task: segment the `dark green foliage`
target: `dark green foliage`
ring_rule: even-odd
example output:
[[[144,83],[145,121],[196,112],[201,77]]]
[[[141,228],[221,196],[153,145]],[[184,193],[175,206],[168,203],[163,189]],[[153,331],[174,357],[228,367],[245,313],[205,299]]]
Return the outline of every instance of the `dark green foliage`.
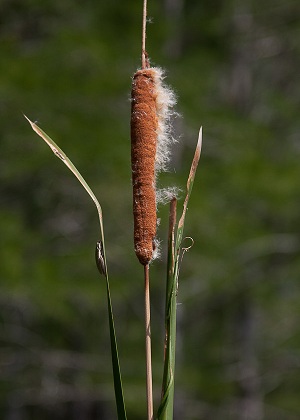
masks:
[[[104,282],[99,280],[94,261],[94,245],[99,238],[97,215],[89,198],[72,176],[28,127],[22,112],[38,122],[71,158],[101,201],[105,218],[107,254],[127,409],[129,420],[143,418],[145,410],[144,384],[143,287],[133,250],[130,176],[129,105],[130,77],[140,64],[141,4],[132,0],[126,2],[7,0],[1,2],[0,38],[1,42],[0,80],[1,140],[0,166],[1,186],[0,229],[0,288],[1,342],[0,417],[6,420],[22,413],[29,419],[115,419]],[[289,420],[299,419],[299,309],[300,243],[299,86],[300,6],[298,1],[233,2],[185,1],[179,16],[155,0],[149,2],[148,50],[152,62],[168,69],[168,83],[174,87],[179,97],[178,109],[184,118],[176,120],[176,129],[183,139],[174,149],[175,170],[158,180],[163,185],[176,184],[184,189],[199,125],[204,127],[203,151],[188,210],[185,233],[194,239],[195,245],[186,256],[180,273],[175,411],[178,419],[243,419],[250,405],[255,407],[254,420],[279,418]],[[162,366],[163,314],[167,233],[165,218],[160,227],[164,256],[152,266],[154,387],[157,407],[159,401]],[[161,216],[167,215],[166,209],[160,209]]]

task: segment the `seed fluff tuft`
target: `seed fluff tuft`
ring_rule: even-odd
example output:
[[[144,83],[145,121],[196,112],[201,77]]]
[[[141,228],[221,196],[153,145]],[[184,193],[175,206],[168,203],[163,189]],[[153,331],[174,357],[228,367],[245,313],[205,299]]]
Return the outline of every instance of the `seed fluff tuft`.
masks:
[[[167,165],[170,159],[170,146],[177,141],[172,137],[172,128],[171,123],[172,117],[178,115],[173,109],[177,102],[175,94],[163,81],[165,77],[164,74],[164,70],[158,67],[154,67],[153,71],[155,86],[157,96],[156,101],[156,109],[158,121],[157,132],[157,144],[155,165],[156,173],[167,170]]]

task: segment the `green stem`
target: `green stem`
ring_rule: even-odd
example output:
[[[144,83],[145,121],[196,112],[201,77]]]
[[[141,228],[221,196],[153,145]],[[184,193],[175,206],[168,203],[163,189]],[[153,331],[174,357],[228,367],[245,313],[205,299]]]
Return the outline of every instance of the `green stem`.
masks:
[[[166,287],[165,321],[165,334],[164,357],[164,367],[161,402],[158,412],[158,419],[172,419],[173,415],[174,391],[174,380],[175,358],[176,330],[176,285],[174,273],[175,269],[175,237],[176,211],[177,201],[175,197],[170,202],[169,224],[168,245],[167,280]]]
[[[165,352],[164,369],[161,402],[159,407],[157,416],[159,420],[173,420],[174,398],[174,378],[175,366],[176,344],[176,323],[177,315],[176,310],[179,272],[181,262],[184,253],[188,248],[181,248],[183,237],[183,232],[188,203],[192,190],[194,180],[201,153],[202,139],[202,127],[199,133],[198,141],[187,182],[187,189],[186,196],[184,201],[182,214],[179,220],[177,230],[175,235],[176,215],[176,198],[173,198],[170,204],[169,229],[168,252],[168,265],[166,295],[165,324]]]

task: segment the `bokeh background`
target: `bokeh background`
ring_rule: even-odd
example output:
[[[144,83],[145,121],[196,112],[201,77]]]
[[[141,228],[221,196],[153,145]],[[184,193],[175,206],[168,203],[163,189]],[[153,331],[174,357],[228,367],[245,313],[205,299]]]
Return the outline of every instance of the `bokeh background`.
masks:
[[[130,420],[146,418],[143,313],[143,271],[133,252],[129,124],[131,76],[140,64],[142,0],[90,0],[2,0],[0,4],[0,151],[1,204],[0,211],[0,320],[0,418],[6,420],[108,420],[116,418],[112,377],[104,280],[98,276],[94,261],[94,246],[99,237],[97,213],[89,197],[72,175],[30,128],[22,113],[38,123],[62,148],[77,166],[98,197],[103,207],[108,260],[125,395]],[[295,420],[300,418],[300,238],[299,234],[300,176],[299,110],[300,100],[300,3],[296,0],[149,0],[147,48],[153,63],[167,69],[167,81],[176,91],[180,116],[174,122],[176,137],[180,139],[174,150],[170,171],[159,178],[159,186],[175,185],[184,189],[200,126],[204,126],[204,145],[188,213],[185,234],[193,237],[195,244],[185,256],[181,271],[179,290],[175,419]],[[152,267],[152,325],[155,405],[159,402],[163,357],[163,323],[166,261],[167,207],[159,207],[161,222],[159,230],[164,255]]]

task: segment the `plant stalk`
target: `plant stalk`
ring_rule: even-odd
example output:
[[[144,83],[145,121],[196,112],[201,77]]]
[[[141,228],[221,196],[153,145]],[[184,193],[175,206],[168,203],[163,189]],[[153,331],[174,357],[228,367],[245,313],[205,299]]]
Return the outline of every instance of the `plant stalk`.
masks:
[[[174,393],[174,381],[175,359],[176,337],[176,311],[177,289],[175,274],[175,261],[176,257],[175,252],[175,237],[176,215],[177,200],[175,196],[170,202],[169,223],[168,246],[168,263],[166,293],[165,322],[164,364],[163,381],[162,389],[161,402],[158,412],[158,420],[171,420],[173,417]]]
[[[146,46],[146,34],[147,14],[147,0],[144,0],[143,3],[143,15],[142,34],[142,50],[141,55],[142,69],[144,69],[147,67],[148,67],[147,59]]]
[[[174,392],[174,376],[175,366],[176,344],[176,312],[178,281],[180,266],[184,254],[190,247],[186,248],[182,248],[183,232],[189,199],[191,194],[194,180],[201,153],[202,139],[202,127],[199,132],[198,141],[187,182],[187,187],[186,196],[184,201],[183,210],[176,229],[176,198],[172,199],[170,204],[168,248],[168,265],[166,295],[165,324],[164,368],[161,402],[159,407],[157,416],[158,420],[173,420]]]
[[[153,420],[153,402],[152,379],[152,372],[151,349],[151,339],[150,316],[150,283],[149,268],[149,264],[144,266],[145,293],[145,335],[146,357],[146,382],[147,404],[147,420]]]

